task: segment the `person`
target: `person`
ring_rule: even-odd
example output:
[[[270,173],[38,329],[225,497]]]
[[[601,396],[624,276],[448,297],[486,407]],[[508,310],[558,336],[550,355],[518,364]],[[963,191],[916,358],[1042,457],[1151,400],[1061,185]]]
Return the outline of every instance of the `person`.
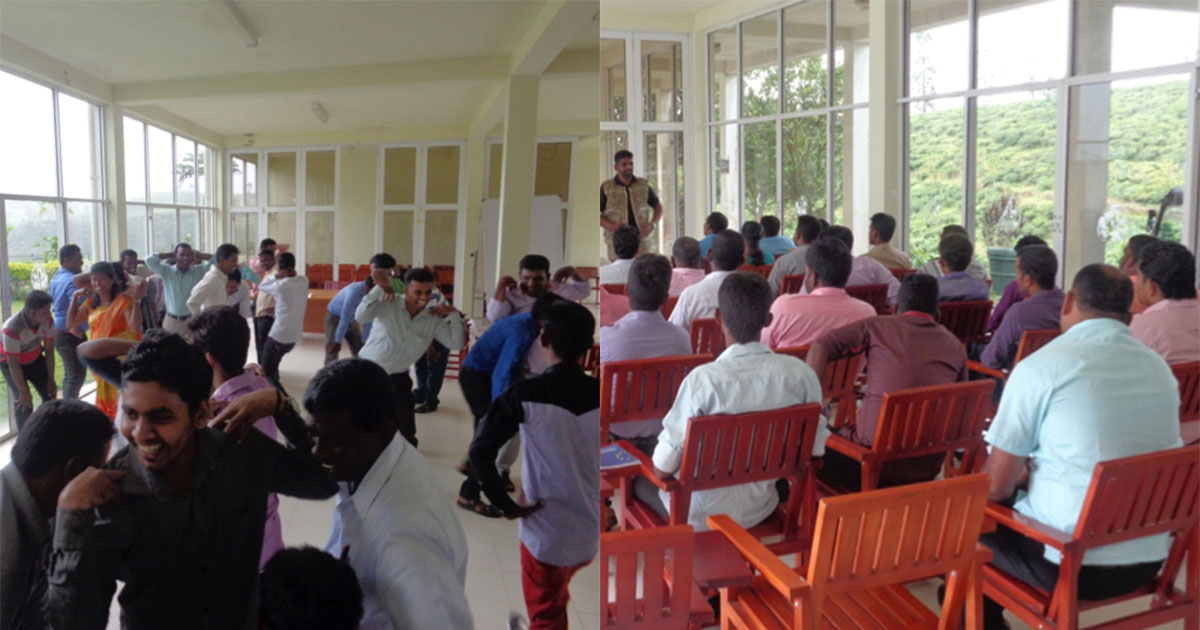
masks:
[[[633,153],[627,150],[619,150],[614,155],[614,168],[616,175],[602,184],[600,204],[601,210],[601,224],[605,231],[605,240],[608,245],[608,256],[611,261],[615,259],[613,238],[617,229],[624,224],[636,228],[643,243],[640,249],[647,251],[655,251],[650,237],[663,215],[663,207],[655,192],[646,179],[638,178],[633,174]]]
[[[817,374],[823,373],[828,362],[856,354],[865,354],[867,377],[866,394],[853,425],[844,425],[838,433],[868,448],[873,442],[884,396],[889,392],[918,387],[966,381],[968,376],[966,352],[958,338],[937,322],[939,300],[937,279],[924,274],[911,274],[901,284],[896,315],[875,316],[857,321],[824,334],[812,346],[807,356],[807,362]],[[881,487],[934,479],[940,467],[941,455],[931,458],[903,460],[885,465],[882,471]],[[821,474],[846,486],[856,487],[857,464],[834,453],[826,456]]]
[[[355,319],[362,324],[373,323],[372,332],[360,352],[360,356],[382,366],[392,381],[400,433],[415,447],[417,443],[414,409],[413,384],[408,372],[410,368],[435,339],[448,349],[459,350],[464,344],[464,328],[461,315],[452,305],[445,303],[432,310],[425,309],[434,291],[434,275],[427,268],[414,268],[405,273],[403,293],[398,295],[393,288],[387,270],[375,268],[372,272],[375,286],[363,299],[356,310]]]
[[[896,219],[892,216],[882,212],[871,215],[868,237],[871,248],[863,255],[879,262],[889,269],[912,269],[912,262],[908,255],[903,252],[892,247],[890,243],[894,235],[896,227]]]
[[[774,353],[759,341],[763,328],[770,324],[771,290],[766,280],[754,273],[735,273],[727,277],[720,286],[718,320],[729,346],[715,361],[694,368],[683,380],[670,411],[664,418],[653,457],[654,472],[661,479],[668,479],[679,471],[688,427],[692,418],[717,414],[737,414],[778,409],[822,400],[821,385],[816,373],[797,358]],[[688,522],[698,531],[707,531],[707,515],[726,514],[741,526],[749,528],[763,521],[776,509],[781,497],[774,481],[763,481],[692,492]],[[637,497],[665,518],[669,515],[667,495],[659,493],[654,485],[644,480],[633,488]],[[821,457],[829,432],[819,422],[813,455]]]
[[[779,258],[795,248],[795,242],[787,237],[780,235],[781,225],[779,218],[772,215],[764,215],[761,220],[761,224],[763,231],[763,238],[760,242],[760,248],[774,259]]]
[[[247,319],[253,317],[253,309],[250,289],[244,280],[240,269],[236,269],[229,274],[225,285],[226,305],[233,307],[240,317]]]
[[[355,311],[365,295],[375,286],[373,277],[369,275],[365,280],[352,283],[340,290],[329,303],[324,318],[324,330],[326,342],[324,364],[328,364],[338,359],[343,341],[349,344],[352,357],[357,358],[366,338],[369,334],[370,324],[360,325],[355,319]],[[389,271],[397,266],[395,258],[386,253],[378,253],[369,260],[371,273],[378,269]]]
[[[865,256],[855,256],[849,278],[847,282],[847,287],[881,284],[887,285],[887,305],[895,306],[897,302],[900,283],[892,273],[878,261]],[[848,227],[834,225],[821,231],[820,238],[828,237],[840,240],[845,244],[848,250],[853,251],[854,237],[852,232]]]
[[[260,365],[263,361],[265,344],[275,320],[275,300],[272,295],[261,291],[258,283],[253,292],[255,313],[253,318],[256,352]],[[261,280],[265,282],[276,273],[276,259],[275,252],[270,249],[262,249],[257,258]]]
[[[1020,288],[1015,279],[1006,285],[1000,299],[996,304],[989,319],[988,331],[993,331],[998,328],[1009,308],[1023,299]],[[1035,235],[1027,235],[1018,240],[1013,250],[1018,254],[1022,248],[1034,245],[1049,246],[1043,239]]]
[[[416,380],[413,392],[414,413],[423,414],[436,412],[440,404],[439,396],[445,377],[445,373],[448,365],[450,350],[434,339],[430,344],[425,353],[418,358],[413,369]],[[438,307],[431,304],[426,306],[427,310]],[[441,296],[440,292],[435,287],[435,296]]]
[[[674,309],[669,318],[670,323],[690,332],[691,322],[695,319],[713,317],[718,305],[718,294],[722,281],[744,263],[745,245],[741,234],[733,230],[725,230],[715,237],[710,253],[713,269],[702,281],[686,289],[681,293]]]
[[[0,602],[0,628],[7,630],[42,630],[49,627],[44,615],[44,600],[47,590],[46,561],[52,540],[56,502],[59,494],[72,479],[89,467],[98,467],[103,464],[113,433],[112,421],[92,405],[74,399],[47,401],[33,413],[17,436],[10,463],[0,470]]]
[[[239,270],[238,259],[240,252],[236,246],[226,242],[217,248],[214,262],[200,281],[193,287],[186,304],[191,316],[199,315],[205,308],[227,305],[228,295],[225,289],[231,273]],[[252,282],[259,282],[259,276],[246,267],[240,270],[242,275]]]
[[[550,263],[546,257],[535,254],[530,254],[523,257],[519,263],[519,281],[509,276],[500,277],[494,295],[487,301],[486,316],[493,323],[505,317],[530,310],[537,298],[549,290],[568,300],[577,301],[588,297],[591,293],[591,283],[573,267],[565,266],[556,271],[551,282]]]
[[[521,566],[523,591],[531,630],[566,629],[570,579],[592,560],[599,548],[600,512],[599,454],[600,450],[599,381],[585,373],[579,362],[593,344],[594,318],[587,309],[578,303],[560,302],[551,306],[540,336],[541,349],[551,367],[541,374],[513,385],[494,401],[469,448],[470,465],[479,477],[488,498],[508,519],[520,519]],[[522,497],[516,502],[507,494],[494,463],[499,449],[519,432],[525,445],[522,472]]]
[[[847,295],[845,288],[855,258],[841,241],[831,238],[822,238],[807,247],[806,256],[805,294],[784,294],[775,299],[770,308],[771,323],[762,330],[761,342],[772,349],[809,346],[825,333],[850,323],[876,315],[875,308],[868,303]]]
[[[770,254],[762,250],[759,244],[762,238],[763,232],[762,225],[755,221],[746,221],[742,226],[741,233],[745,241],[745,252],[746,264],[756,266],[760,266],[772,264],[774,260]]]
[[[1058,260],[1053,250],[1045,246],[1025,246],[1018,252],[1015,264],[1016,282],[1023,297],[1022,301],[1012,306],[982,353],[981,362],[988,367],[1005,371],[1011,368],[1016,357],[1023,332],[1030,330],[1059,329],[1060,325],[1060,314],[1065,294],[1054,285],[1058,269]]]
[[[1147,245],[1158,241],[1157,237],[1147,234],[1138,234],[1130,237],[1123,249],[1122,255],[1118,262],[1118,268],[1128,276],[1132,278],[1136,272],[1138,267],[1137,260],[1141,250]]]
[[[277,242],[273,239],[268,237],[261,240],[256,251],[260,252],[269,251],[271,255],[269,261],[264,261],[261,256],[251,259],[248,264],[252,271],[260,276],[264,276],[273,266],[273,260],[278,247]],[[271,262],[271,265],[264,265],[264,262]]]
[[[987,300],[991,289],[985,281],[969,273],[967,269],[972,259],[974,247],[966,236],[953,233],[942,238],[939,244],[939,264],[943,273],[939,280],[939,294],[942,302],[958,301]]]
[[[216,402],[230,402],[250,392],[274,389],[269,381],[255,373],[244,369],[250,341],[250,330],[245,318],[227,305],[208,309],[188,321],[188,328],[192,342],[202,353],[212,372],[212,393],[210,399]],[[271,556],[283,548],[282,527],[278,511],[278,498],[273,492],[267,495],[266,520],[258,569],[263,570]],[[273,417],[267,415],[256,420],[253,427],[274,441],[278,432]]]
[[[783,282],[785,276],[803,274],[806,270],[806,250],[809,244],[813,243],[819,236],[822,230],[821,223],[817,218],[811,215],[802,215],[798,218],[793,240],[796,247],[788,253],[776,259],[768,279],[774,297],[781,294]]]
[[[266,411],[247,409],[241,398],[229,404],[212,421],[213,427],[245,427],[235,435],[204,426],[210,410],[211,370],[200,351],[178,335],[157,329],[148,333],[122,363],[122,403],[120,432],[130,444],[116,453],[103,469],[89,468],[69,482],[58,497],[55,533],[48,571],[48,617],[55,629],[105,628],[118,578],[125,584],[118,597],[123,628],[246,628],[253,620],[268,492],[321,501],[334,495],[338,488],[314,459],[305,423],[279,391],[259,392],[278,401]],[[272,414],[289,447],[250,429],[253,421]]]
[[[1012,504],[1016,512],[1063,533],[1074,530],[1097,463],[1182,446],[1179,430],[1179,392],[1167,364],[1159,356],[1133,338],[1125,324],[1134,292],[1127,275],[1113,266],[1093,264],[1078,271],[1062,305],[1063,334],[1017,365],[1010,376],[997,413],[985,437],[991,449],[982,471],[991,477],[989,500]],[[1089,549],[1077,571],[1079,599],[1104,599],[1128,593],[1150,581],[1158,572],[1171,544],[1167,533]],[[979,541],[995,553],[990,565],[1034,587],[1050,592],[1058,580],[1060,552],[1001,526],[993,533],[982,535]],[[984,626],[990,630],[1006,627],[999,604],[985,599]]]
[[[925,274],[933,276],[940,279],[945,273],[940,265],[940,258],[933,258],[925,263],[918,271]],[[966,271],[968,274],[981,280],[986,280],[988,276],[987,272],[980,263],[973,258],[973,251],[972,257]],[[951,224],[945,226],[939,238],[944,238],[951,234],[957,234],[969,239],[969,234],[964,227],[960,225]]]
[[[1133,282],[1136,300],[1146,307],[1142,313],[1133,317],[1130,327],[1132,337],[1154,350],[1169,364],[1200,361],[1200,303],[1197,299],[1196,279],[1196,258],[1181,244],[1164,241],[1156,241],[1141,248],[1137,255]]]
[[[165,303],[165,316],[161,326],[170,332],[182,334],[186,331],[186,322],[192,313],[187,303],[191,295],[192,290],[202,279],[211,265],[211,255],[194,251],[190,244],[181,241],[172,252],[157,254],[146,258],[146,266],[162,279]],[[166,264],[174,260],[174,265]]]
[[[141,338],[141,311],[130,296],[120,290],[118,266],[102,261],[92,265],[88,274],[78,274],[74,280],[78,286],[86,279],[90,281],[90,288],[79,288],[68,312],[68,326],[74,328],[86,321],[92,333],[92,339],[117,338],[136,341]],[[102,379],[97,379],[95,405],[110,418],[115,419],[118,411],[118,389]]]
[[[717,235],[728,229],[729,224],[728,219],[723,213],[717,212],[713,212],[707,216],[703,228],[705,237],[699,241],[701,253],[701,257],[707,259],[709,255],[710,250]]]
[[[673,245],[671,258],[672,274],[669,290],[669,297],[678,297],[684,289],[703,280],[705,274],[702,263],[702,258],[698,241],[691,237],[685,236],[677,239]]]
[[[31,387],[36,390],[43,404],[57,396],[54,365],[54,348],[55,328],[51,311],[53,300],[48,293],[34,289],[26,298],[23,308],[2,324],[2,353],[0,357],[0,367],[8,387],[9,399],[14,401],[16,427],[19,431],[34,409]]]
[[[617,259],[611,263],[601,266],[599,270],[599,283],[604,284],[626,284],[626,279],[629,272],[629,268],[638,252],[641,245],[641,240],[636,228],[626,225],[617,229],[612,237],[612,247],[616,255]]]
[[[600,364],[617,361],[693,354],[689,331],[666,321],[659,310],[667,297],[672,269],[664,256],[648,254],[638,258],[631,267],[628,288],[629,300],[632,311],[610,326],[602,327],[599,332]],[[661,419],[649,419],[633,422],[621,423],[610,427],[610,432],[615,439],[628,439],[633,445],[649,455],[653,453],[662,426]]]
[[[121,252],[120,261],[123,272],[128,277],[136,276],[142,279],[146,285],[146,294],[138,303],[138,307],[142,310],[143,332],[159,326],[160,319],[158,306],[161,301],[161,279],[156,276],[143,264],[135,250],[127,249]]]
[[[316,548],[306,546],[299,548],[287,548],[275,554],[262,571],[259,590],[258,630],[358,630],[363,616],[363,593],[353,568],[343,561]]]
[[[260,294],[266,294],[274,298],[275,317],[263,347],[262,368],[267,379],[277,388],[284,391],[279,374],[279,367],[283,357],[293,349],[302,336],[304,318],[307,306],[308,282],[306,277],[297,275],[295,256],[288,252],[279,254],[277,261],[278,268],[273,276],[263,281],[259,286]]]
[[[55,331],[54,346],[63,363],[64,375],[62,386],[62,396],[67,399],[78,398],[86,375],[86,369],[76,356],[76,348],[87,339],[85,322],[77,328],[68,327],[68,312],[75,295],[76,286],[73,281],[74,276],[82,272],[83,256],[78,245],[69,244],[62,247],[59,251],[60,268],[54,274],[49,285],[49,292],[53,300],[53,311]]]

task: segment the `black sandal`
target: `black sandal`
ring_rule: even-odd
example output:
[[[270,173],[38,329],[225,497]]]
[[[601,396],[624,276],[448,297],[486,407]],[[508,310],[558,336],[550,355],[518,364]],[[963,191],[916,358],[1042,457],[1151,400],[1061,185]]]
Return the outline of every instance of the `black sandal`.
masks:
[[[502,518],[503,512],[494,506],[483,502],[482,499],[469,499],[465,497],[459,496],[457,500],[457,505],[461,508],[475,513],[488,518]]]

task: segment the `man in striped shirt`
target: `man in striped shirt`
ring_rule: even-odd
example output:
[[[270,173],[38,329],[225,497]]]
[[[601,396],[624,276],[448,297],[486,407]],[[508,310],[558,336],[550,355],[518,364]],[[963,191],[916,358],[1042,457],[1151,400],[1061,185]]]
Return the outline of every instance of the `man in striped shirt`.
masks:
[[[30,385],[35,388],[43,402],[57,397],[57,387],[54,377],[54,337],[55,329],[51,312],[52,298],[47,292],[35,290],[28,295],[23,309],[4,322],[2,331],[3,343],[3,353],[0,357],[0,368],[7,383],[11,400],[15,400],[15,419],[18,431],[34,409]]]

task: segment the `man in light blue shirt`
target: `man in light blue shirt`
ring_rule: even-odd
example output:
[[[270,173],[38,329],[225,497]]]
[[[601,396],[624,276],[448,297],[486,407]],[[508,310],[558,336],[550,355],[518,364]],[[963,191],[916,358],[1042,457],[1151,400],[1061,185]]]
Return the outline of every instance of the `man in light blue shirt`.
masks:
[[[352,283],[339,291],[328,305],[324,320],[324,330],[326,338],[326,351],[324,364],[328,364],[338,359],[343,339],[349,343],[352,356],[357,358],[371,327],[370,322],[360,326],[355,317],[356,310],[365,295],[375,286],[373,278],[369,275],[366,280]],[[371,272],[380,269],[390,270],[396,266],[395,258],[385,253],[379,253],[370,259]]]
[[[795,244],[793,240],[780,234],[781,224],[778,217],[767,215],[762,217],[761,223],[764,235],[759,244],[760,249],[765,253],[770,255],[772,259],[777,259],[795,248]]]
[[[186,335],[186,323],[191,314],[187,302],[193,289],[203,278],[211,265],[211,254],[196,252],[188,243],[179,243],[172,252],[146,256],[146,266],[162,279],[166,311],[162,326],[166,331],[182,335]],[[173,259],[174,265],[167,264]],[[198,259],[203,262],[194,263]]]
[[[729,225],[727,217],[723,214],[719,212],[712,212],[706,219],[704,225],[704,231],[705,237],[699,241],[702,258],[707,258],[709,251],[712,246],[717,234],[727,230]]]
[[[1016,366],[1007,382],[997,415],[985,437],[992,449],[983,471],[991,475],[990,501],[1008,502],[1015,499],[1015,511],[1068,534],[1074,531],[1096,463],[1181,446],[1178,411],[1180,400],[1176,382],[1163,359],[1133,338],[1126,324],[1134,290],[1127,276],[1113,266],[1094,264],[1081,269],[1063,303],[1062,324],[1065,333]],[[1079,576],[1079,599],[1104,599],[1131,592],[1154,578],[1169,550],[1167,533],[1101,547],[1086,553]],[[995,552],[993,566],[1038,588],[1051,591],[1057,581],[1061,559],[1059,552],[1003,527],[980,540]],[[985,603],[985,628],[1005,628],[999,605],[989,600]],[[1027,468],[1027,487],[1017,486]]]
[[[67,399],[79,398],[79,393],[86,376],[86,368],[79,360],[76,354],[76,348],[87,339],[86,335],[87,323],[82,324],[78,329],[69,330],[67,326],[67,314],[76,288],[73,283],[74,276],[82,272],[83,256],[79,245],[69,244],[61,248],[59,252],[60,267],[50,281],[49,292],[53,300],[52,310],[56,332],[54,339],[55,348],[63,361],[64,375],[62,390],[62,398]]]

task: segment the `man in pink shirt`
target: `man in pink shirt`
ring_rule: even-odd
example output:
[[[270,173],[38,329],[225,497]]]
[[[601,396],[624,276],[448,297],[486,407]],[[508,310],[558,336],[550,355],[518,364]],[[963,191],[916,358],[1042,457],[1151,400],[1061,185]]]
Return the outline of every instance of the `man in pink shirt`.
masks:
[[[1200,360],[1200,303],[1197,299],[1195,257],[1181,244],[1162,241],[1156,241],[1143,246],[1137,254],[1133,282],[1136,300],[1146,307],[1142,313],[1133,317],[1130,327],[1132,336],[1161,355],[1168,364],[1184,363]]]
[[[862,319],[877,315],[871,304],[846,295],[845,287],[853,266],[854,257],[842,241],[832,238],[821,238],[809,246],[805,255],[806,274],[804,280],[807,294],[785,294],[778,297],[771,306],[771,323],[762,331],[761,342],[772,348],[808,346],[827,332]]]
[[[676,240],[673,246],[671,261],[673,267],[668,296],[673,297],[679,296],[684,289],[703,280],[705,276],[699,242],[691,237],[684,236]]]

